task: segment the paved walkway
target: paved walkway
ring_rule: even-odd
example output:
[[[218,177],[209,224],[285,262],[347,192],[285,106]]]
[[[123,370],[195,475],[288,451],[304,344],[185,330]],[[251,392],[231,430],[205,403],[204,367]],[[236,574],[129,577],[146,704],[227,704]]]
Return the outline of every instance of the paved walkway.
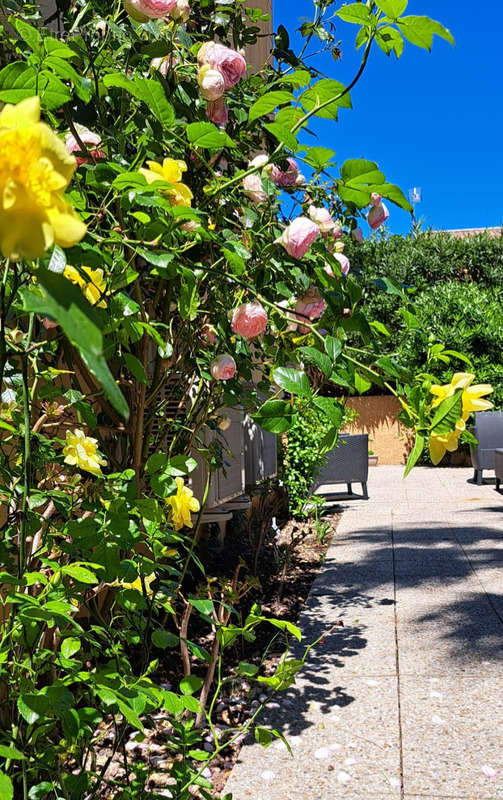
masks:
[[[294,688],[279,697],[280,707],[270,712],[267,722],[281,730],[292,743],[293,759],[280,742],[265,750],[258,745],[246,745],[225,789],[237,800],[387,800],[391,798],[495,800],[503,795],[503,499],[490,484],[478,487],[470,482],[472,470],[418,468],[403,482],[401,468],[381,466],[370,470],[369,500],[344,502],[345,511],[300,621],[307,643],[340,619],[344,622],[310,657]]]

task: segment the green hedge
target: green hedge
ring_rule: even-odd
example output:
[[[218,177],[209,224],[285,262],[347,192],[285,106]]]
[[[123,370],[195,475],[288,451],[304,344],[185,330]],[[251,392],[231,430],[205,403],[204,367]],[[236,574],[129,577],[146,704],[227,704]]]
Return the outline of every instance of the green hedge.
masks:
[[[395,236],[367,241],[360,247],[352,247],[348,253],[353,269],[361,273],[364,290],[364,306],[369,316],[385,323],[391,334],[387,342],[388,354],[397,356],[404,367],[415,369],[423,363],[428,340],[436,339],[450,349],[460,351],[472,359],[478,382],[490,382],[495,388],[493,399],[497,408],[503,406],[503,237],[491,238],[487,233],[461,239],[444,234],[434,234],[430,232],[408,237]],[[379,289],[379,280],[388,277],[411,289],[411,301],[414,305],[421,330],[416,332],[407,328],[399,311],[400,299]],[[453,361],[437,378],[448,381],[453,369],[467,370],[467,364]]]

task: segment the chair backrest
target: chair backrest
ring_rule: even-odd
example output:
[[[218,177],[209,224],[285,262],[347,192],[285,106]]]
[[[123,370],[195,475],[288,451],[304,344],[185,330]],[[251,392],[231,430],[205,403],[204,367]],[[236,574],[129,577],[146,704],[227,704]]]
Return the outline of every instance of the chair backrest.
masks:
[[[349,434],[341,433],[336,447],[327,454],[327,461],[317,478],[315,482],[317,486],[340,482],[344,483],[357,482],[366,482],[368,477],[368,434]]]
[[[478,447],[484,449],[493,449],[503,447],[503,412],[495,411],[485,411],[475,413],[475,423],[473,431],[478,441]]]

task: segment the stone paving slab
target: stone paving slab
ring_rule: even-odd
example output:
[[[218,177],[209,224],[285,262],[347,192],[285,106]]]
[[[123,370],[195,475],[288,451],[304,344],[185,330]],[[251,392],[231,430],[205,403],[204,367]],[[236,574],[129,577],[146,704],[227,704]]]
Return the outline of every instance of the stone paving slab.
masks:
[[[225,789],[237,800],[364,800],[420,800],[503,800],[503,499],[490,484],[479,487],[470,482],[472,470],[417,468],[404,483],[402,467],[379,467],[369,471],[369,500],[340,498],[332,507],[344,513],[299,622],[307,643],[338,622],[343,621],[310,656],[297,682],[265,720],[292,739],[293,759],[279,742],[265,751],[259,745],[245,746]]]

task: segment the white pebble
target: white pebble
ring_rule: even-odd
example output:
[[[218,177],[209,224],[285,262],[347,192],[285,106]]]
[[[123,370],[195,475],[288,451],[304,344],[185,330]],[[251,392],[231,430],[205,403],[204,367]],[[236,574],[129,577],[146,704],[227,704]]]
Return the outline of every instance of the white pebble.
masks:
[[[261,776],[264,781],[267,782],[271,782],[276,779],[276,775],[273,771],[267,770],[263,772]]]
[[[331,756],[331,752],[330,748],[326,747],[322,747],[317,749],[314,753],[314,757],[317,759],[321,760],[329,758]]]
[[[337,779],[339,783],[344,784],[348,784],[351,780],[351,775],[344,771],[340,771],[337,775]]]
[[[430,697],[433,698],[441,700],[443,699],[443,697],[442,693],[435,690],[432,690],[430,693]]]
[[[483,765],[481,769],[481,770],[485,776],[489,778],[493,778],[497,776],[499,772],[489,765]]]
[[[433,724],[438,725],[443,725],[445,724],[443,719],[439,716],[437,715],[433,715],[431,719],[432,719]]]
[[[357,762],[357,760],[355,758],[351,757],[345,759],[344,764],[346,766],[351,766],[356,764]]]

